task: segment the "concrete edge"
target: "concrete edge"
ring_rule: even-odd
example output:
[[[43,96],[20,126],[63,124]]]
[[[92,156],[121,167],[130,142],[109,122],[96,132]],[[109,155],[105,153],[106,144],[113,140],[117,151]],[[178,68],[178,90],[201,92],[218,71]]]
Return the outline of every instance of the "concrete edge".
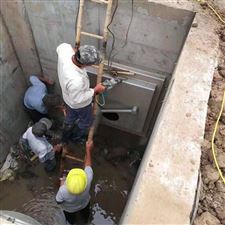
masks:
[[[214,28],[207,17],[197,15],[199,28],[191,28],[178,64],[173,76],[171,84],[171,91],[167,95],[156,123],[153,134],[147,148],[137,175],[135,181],[130,197],[121,219],[120,224],[190,224],[191,219],[190,216],[194,205],[199,172],[201,151],[201,144],[203,139],[208,100],[211,88],[211,84],[213,77],[214,69],[217,63],[219,41],[217,36],[214,32]]]

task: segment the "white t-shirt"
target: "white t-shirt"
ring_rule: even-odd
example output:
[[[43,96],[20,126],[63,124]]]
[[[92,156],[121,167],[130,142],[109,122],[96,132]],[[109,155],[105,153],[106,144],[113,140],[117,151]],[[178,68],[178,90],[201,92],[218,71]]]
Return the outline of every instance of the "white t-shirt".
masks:
[[[36,137],[32,132],[32,127],[28,128],[27,130],[23,135],[23,137],[25,140],[26,138],[31,149],[34,153],[34,154],[38,156],[40,161],[43,162],[43,159],[46,154],[52,151],[53,147],[47,140],[46,137]]]
[[[56,196],[56,201],[59,203],[61,203],[63,210],[67,211],[68,212],[76,212],[81,210],[85,208],[88,204],[90,200],[90,196],[89,192],[91,185],[91,184],[93,177],[93,171],[91,167],[90,166],[86,166],[84,170],[87,176],[87,185],[85,191],[78,195],[74,194],[72,194],[69,192],[68,191],[65,184],[64,184],[60,187]]]
[[[90,84],[88,75],[87,74],[85,69],[82,69],[76,66],[72,61],[72,56],[74,55],[74,51],[71,45],[69,44],[63,43],[58,46],[56,50],[58,55],[58,73],[59,81],[62,91],[63,98],[66,104],[72,108],[76,109],[85,107],[91,103],[94,93],[94,89],[90,88]]]

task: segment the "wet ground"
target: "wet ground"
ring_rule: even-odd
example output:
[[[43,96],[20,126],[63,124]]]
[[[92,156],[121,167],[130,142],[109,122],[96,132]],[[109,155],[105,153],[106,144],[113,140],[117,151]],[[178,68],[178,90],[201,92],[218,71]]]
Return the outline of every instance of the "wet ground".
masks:
[[[103,225],[114,224],[118,224],[130,192],[140,160],[140,158],[144,150],[144,146],[138,146],[137,141],[133,136],[110,128],[100,127],[98,131],[98,135],[95,140],[95,147],[93,151],[93,159],[94,179],[92,183],[91,194],[91,212],[90,224]],[[60,208],[55,201],[55,195],[58,189],[59,164],[55,172],[47,174],[37,160],[30,168],[22,164],[14,181],[1,182],[0,203],[0,208],[6,210],[12,210],[21,212],[32,217],[44,225],[65,225],[64,216]],[[82,157],[84,154],[84,147],[81,145],[69,145],[76,156]]]

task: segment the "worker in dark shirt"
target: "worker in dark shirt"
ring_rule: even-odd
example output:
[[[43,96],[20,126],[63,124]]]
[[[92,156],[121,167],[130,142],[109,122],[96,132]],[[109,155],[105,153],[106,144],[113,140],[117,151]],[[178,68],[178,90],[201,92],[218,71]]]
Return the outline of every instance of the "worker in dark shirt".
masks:
[[[33,122],[37,122],[42,118],[47,116],[49,110],[55,109],[57,108],[62,111],[65,115],[65,110],[63,106],[64,105],[62,99],[59,95],[53,94],[48,94],[48,92],[46,84],[53,85],[54,83],[55,82],[42,76],[37,76],[33,75],[31,76],[30,77],[30,83],[32,84],[27,90],[24,97],[24,104]]]

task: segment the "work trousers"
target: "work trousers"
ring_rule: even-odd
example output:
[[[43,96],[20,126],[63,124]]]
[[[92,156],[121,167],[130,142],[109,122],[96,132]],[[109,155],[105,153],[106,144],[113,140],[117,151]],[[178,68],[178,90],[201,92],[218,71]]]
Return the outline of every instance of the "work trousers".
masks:
[[[48,115],[47,114],[43,114],[35,110],[33,110],[29,109],[24,106],[26,111],[27,111],[31,119],[34,123],[38,122],[40,119],[46,117],[44,118],[48,118]]]
[[[43,157],[42,160],[40,160],[42,164],[43,164],[46,171],[49,172],[54,170],[56,166],[55,154],[56,153],[52,150]]]
[[[88,131],[91,126],[93,122],[93,118],[92,107],[90,103],[89,105],[83,108],[77,109],[69,108],[71,107],[67,106],[67,115],[64,122],[63,135],[63,142],[68,142],[68,140],[72,140],[74,142],[78,142],[85,137],[88,133]]]
[[[55,153],[53,150],[49,152],[42,158],[38,160],[43,164],[44,168],[47,172],[53,171],[55,168],[56,166]],[[30,152],[33,150],[30,147],[28,142],[27,139],[25,139],[21,137],[19,141],[20,146],[22,151],[21,156],[27,160],[30,160]]]
[[[72,212],[63,211],[67,221],[72,225],[74,224],[79,225],[83,225],[87,224],[90,216],[90,202],[85,208],[77,212],[73,212],[71,213]]]

